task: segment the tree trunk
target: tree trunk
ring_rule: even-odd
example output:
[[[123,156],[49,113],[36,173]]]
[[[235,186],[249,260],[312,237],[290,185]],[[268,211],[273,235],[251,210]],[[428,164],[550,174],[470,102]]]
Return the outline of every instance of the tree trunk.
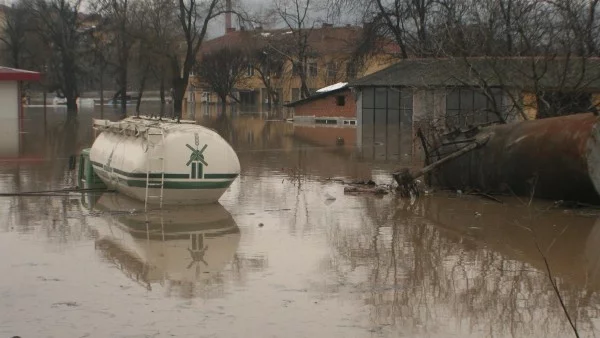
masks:
[[[101,67],[100,74],[100,109],[101,113],[103,113],[104,107],[104,92],[103,79],[104,67]]]
[[[148,72],[149,68],[148,64],[145,68],[140,81],[140,87],[138,92],[138,96],[136,104],[136,116],[139,117],[139,110],[144,90]]]
[[[121,66],[123,67],[119,75],[120,77],[119,81],[122,89],[121,94],[121,101],[120,105],[121,109],[121,113],[126,116],[127,95],[127,69],[125,66]]]
[[[67,104],[67,109],[68,115],[75,114],[76,114],[77,110],[77,104],[75,95],[67,95],[66,97],[67,101],[66,106]]]
[[[310,91],[307,84],[306,78],[306,74],[302,74],[300,75],[301,79],[301,97],[302,99],[310,97],[311,95]]]
[[[187,87],[187,79],[179,77],[173,78],[173,104],[174,110],[173,112],[179,122],[180,118],[181,120],[182,115],[183,103],[183,99],[185,95],[185,91]]]
[[[221,114],[226,114],[227,104],[227,95],[224,96],[220,95],[219,95],[221,102]]]
[[[166,103],[165,94],[165,80],[164,71],[161,75],[160,86],[160,100],[163,105]]]

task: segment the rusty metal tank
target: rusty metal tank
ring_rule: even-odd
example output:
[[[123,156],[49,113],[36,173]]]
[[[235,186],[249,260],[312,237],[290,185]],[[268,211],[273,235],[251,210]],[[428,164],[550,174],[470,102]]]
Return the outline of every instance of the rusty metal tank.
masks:
[[[492,193],[503,193],[560,200],[600,204],[600,131],[598,127],[598,116],[590,113],[566,116],[491,126],[483,129],[482,133],[489,133],[490,137],[486,144],[441,166],[432,176],[433,184],[454,189],[472,189]],[[442,152],[447,153],[457,149],[457,142],[447,142],[448,146],[440,148]]]

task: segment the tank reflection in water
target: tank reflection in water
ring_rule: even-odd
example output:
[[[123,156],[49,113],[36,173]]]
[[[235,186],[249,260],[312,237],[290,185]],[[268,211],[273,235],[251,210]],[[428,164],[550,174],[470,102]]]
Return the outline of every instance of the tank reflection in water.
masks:
[[[119,194],[105,193],[94,204],[93,212],[103,213],[103,217],[92,225],[96,233],[95,248],[106,261],[112,264],[131,279],[149,290],[157,283],[165,287],[169,295],[174,293],[186,298],[196,296],[196,289],[214,285],[221,285],[221,273],[226,266],[232,262],[240,240],[240,231],[230,213],[221,204],[167,208],[143,213],[144,204]]]

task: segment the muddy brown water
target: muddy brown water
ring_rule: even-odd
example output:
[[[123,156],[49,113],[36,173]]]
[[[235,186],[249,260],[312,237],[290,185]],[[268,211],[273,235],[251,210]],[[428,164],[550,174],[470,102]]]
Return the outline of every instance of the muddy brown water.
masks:
[[[379,142],[354,148],[353,129],[295,125],[245,113],[226,119],[198,113],[197,119],[219,131],[237,149],[243,172],[220,201],[220,205],[157,210],[145,214],[141,204],[115,194],[0,197],[0,337],[314,337],[565,337],[574,336],[548,277],[545,256],[567,309],[582,336],[595,336],[600,308],[600,214],[593,209],[565,210],[547,202],[505,197],[503,205],[473,196],[439,193],[411,202],[390,196],[380,197],[343,195],[343,186],[332,178],[347,180],[373,178],[380,183],[391,183],[389,172],[406,157],[405,147]],[[48,110],[45,120],[40,108],[28,108],[22,134],[6,133],[2,136],[0,179],[3,193],[48,190],[73,186],[77,177],[69,159],[92,142],[91,118],[100,113],[83,110],[77,118],[67,119],[61,109]],[[335,146],[336,135],[344,135],[345,145]],[[109,110],[104,116],[116,118]]]

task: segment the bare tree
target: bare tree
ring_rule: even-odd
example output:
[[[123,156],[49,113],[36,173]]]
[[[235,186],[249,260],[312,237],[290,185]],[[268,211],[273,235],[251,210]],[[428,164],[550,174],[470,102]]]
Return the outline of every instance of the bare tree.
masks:
[[[370,23],[375,27],[379,28],[380,34],[388,36],[394,39],[400,48],[400,54],[401,58],[408,58],[411,54],[415,56],[426,56],[431,54],[431,47],[428,28],[435,1],[433,0],[396,0],[392,2],[388,2],[381,0],[374,0],[367,8],[372,9],[367,12],[367,17],[371,17]]]
[[[0,41],[4,42],[4,47],[8,52],[8,61],[10,65],[16,68],[24,67],[25,59],[29,56],[29,51],[27,48],[27,38],[31,36],[30,32],[32,28],[25,2],[21,0],[6,8],[4,24],[2,28],[2,34],[0,34]]]
[[[65,0],[33,0],[29,7],[30,12],[37,25],[36,31],[52,52],[47,58],[48,62],[48,76],[54,84],[54,87],[64,95],[67,101],[67,110],[74,113],[77,109],[76,100],[79,94],[79,76],[84,72],[80,67],[82,52],[81,41],[86,32],[81,25],[80,8],[82,0],[69,1]]]
[[[249,57],[252,66],[258,74],[267,92],[268,98],[268,109],[271,109],[272,105],[277,105],[281,102],[277,92],[274,87],[275,80],[281,77],[286,59],[280,54],[265,46],[265,47],[256,49],[249,52]]]
[[[290,30],[290,39],[286,44],[282,44],[279,48],[271,46],[274,50],[285,56],[292,65],[293,73],[299,77],[301,82],[300,93],[301,98],[305,98],[311,95],[307,82],[308,74],[308,59],[312,57],[309,40],[310,35],[317,21],[310,17],[310,14],[319,10],[319,5],[316,0],[274,0],[274,14],[285,24],[286,28]]]
[[[94,2],[94,10],[103,17],[106,22],[105,27],[105,31],[112,42],[114,54],[112,63],[115,74],[117,86],[118,90],[113,97],[113,102],[120,98],[120,107],[123,114],[126,112],[128,81],[128,72],[132,46],[134,45],[136,38],[133,33],[134,32],[133,21],[135,17],[135,2],[131,0],[102,0]]]
[[[178,0],[178,5],[175,9],[181,35],[181,43],[166,51],[171,69],[174,112],[180,120],[182,113],[182,105],[189,79],[189,74],[196,62],[196,58],[207,33],[208,25],[211,20],[225,11],[220,6],[220,0]]]
[[[201,61],[196,65],[195,70],[201,77],[220,98],[222,107],[222,112],[225,112],[228,95],[236,101],[237,99],[232,92],[235,87],[239,82],[241,78],[248,66],[248,61],[246,56],[241,49],[227,47],[220,49],[213,53],[202,55]]]
[[[165,104],[165,82],[169,74],[169,60],[165,52],[177,47],[175,44],[177,40],[176,35],[179,25],[173,16],[176,8],[173,0],[152,0],[145,2],[146,6],[142,9],[140,18],[143,22],[141,25],[143,28],[142,40],[147,41],[147,45],[153,59],[154,65],[151,70],[154,76],[159,82],[161,103]]]

